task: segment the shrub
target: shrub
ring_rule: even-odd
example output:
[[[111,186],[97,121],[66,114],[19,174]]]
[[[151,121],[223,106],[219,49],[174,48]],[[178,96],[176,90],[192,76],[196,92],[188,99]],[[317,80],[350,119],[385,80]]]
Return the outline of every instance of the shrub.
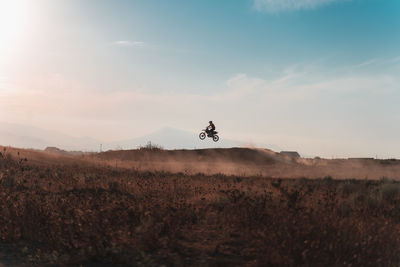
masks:
[[[386,183],[382,184],[380,189],[381,197],[383,200],[388,201],[394,200],[399,194],[400,192],[400,184],[395,182],[384,182]]]
[[[140,146],[139,149],[140,150],[147,150],[154,151],[163,150],[163,147],[157,144],[155,144],[150,141],[144,146]]]

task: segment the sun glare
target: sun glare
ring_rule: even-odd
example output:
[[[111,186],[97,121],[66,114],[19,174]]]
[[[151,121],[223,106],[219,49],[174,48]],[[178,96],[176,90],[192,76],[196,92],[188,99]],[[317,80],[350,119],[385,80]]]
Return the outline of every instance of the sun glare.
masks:
[[[15,46],[19,45],[19,41],[23,34],[26,23],[27,15],[28,15],[27,8],[27,1],[21,0],[0,0],[0,54],[6,54],[10,52]]]

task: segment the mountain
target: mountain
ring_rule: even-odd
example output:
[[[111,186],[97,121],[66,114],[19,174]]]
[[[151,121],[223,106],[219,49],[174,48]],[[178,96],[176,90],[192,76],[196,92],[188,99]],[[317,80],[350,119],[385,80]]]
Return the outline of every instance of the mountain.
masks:
[[[169,127],[164,127],[157,131],[147,135],[140,137],[127,140],[123,140],[116,142],[107,143],[103,145],[104,150],[127,149],[134,149],[145,145],[150,141],[153,145],[157,145],[167,149],[192,149],[215,148],[248,147],[249,143],[224,138],[223,134],[218,134],[220,138],[218,142],[214,142],[211,138],[207,138],[204,140],[200,140],[198,135],[201,132],[195,133]],[[255,143],[250,146],[269,148],[277,151],[281,150],[277,145],[267,145],[259,143]]]
[[[138,138],[107,143],[102,146],[106,149],[132,149],[136,148],[140,146],[145,146],[149,141],[153,144],[161,146],[166,149],[187,149],[210,148],[219,148],[236,147],[246,145],[242,142],[232,140],[228,140],[223,138],[223,136],[220,136],[220,141],[214,142],[211,138],[207,138],[204,140],[200,140],[198,136],[199,133],[194,133],[169,127],[165,127],[155,132]]]
[[[88,137],[73,137],[54,131],[46,130],[31,126],[7,123],[0,123],[0,145],[17,147],[22,148],[44,149],[47,147],[56,147],[63,150],[72,151],[99,151],[101,143],[103,151],[110,150],[131,149],[135,149],[141,146],[145,146],[149,142],[155,145],[159,145],[165,149],[191,149],[214,148],[223,148],[248,146],[247,143],[223,138],[223,134],[219,134],[220,138],[219,142],[214,142],[210,137],[204,140],[200,140],[197,133],[182,130],[169,127],[165,127],[153,133],[140,137],[130,139],[111,142],[106,142]],[[278,147],[271,145],[268,146],[260,144],[254,144],[258,147],[267,147],[279,151]]]
[[[55,131],[47,130],[31,126],[7,123],[2,122],[0,125],[0,145],[10,146],[22,148],[44,149],[47,147],[58,147],[65,150],[98,151],[99,147],[100,141],[87,137],[82,137],[78,138],[69,136]]]

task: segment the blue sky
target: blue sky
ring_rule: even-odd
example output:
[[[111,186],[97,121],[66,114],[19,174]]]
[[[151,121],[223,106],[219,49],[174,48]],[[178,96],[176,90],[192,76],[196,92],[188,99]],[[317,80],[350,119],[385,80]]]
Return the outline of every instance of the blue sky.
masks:
[[[167,125],[195,132],[212,118],[224,137],[238,139],[251,143],[273,143],[285,149],[299,150],[307,154],[326,156],[365,156],[400,157],[400,142],[396,139],[400,134],[400,84],[398,76],[400,69],[400,2],[396,0],[271,0],[205,1],[183,0],[160,1],[96,0],[37,0],[34,5],[22,0],[22,5],[13,9],[16,17],[19,9],[24,10],[24,23],[19,38],[0,37],[0,41],[13,45],[0,47],[3,59],[0,63],[1,120],[29,124],[45,128],[54,128],[72,135],[85,135],[101,139],[114,140],[142,135]],[[0,29],[14,21],[10,17]],[[10,6],[3,4],[3,11]]]
[[[192,87],[193,82],[206,85],[201,89],[210,90],[217,83],[229,78],[232,74],[245,72],[250,75],[263,76],[275,71],[278,72],[288,66],[296,64],[308,64],[314,61],[321,61],[328,68],[361,63],[376,58],[390,58],[399,54],[400,30],[400,21],[399,17],[400,3],[395,1],[332,1],[332,3],[305,10],[276,10],[271,13],[266,10],[257,10],[252,1],[153,1],[144,1],[106,1],[72,1],[61,11],[68,20],[67,28],[74,32],[76,28],[82,28],[81,35],[96,36],[92,39],[82,40],[91,51],[94,38],[106,43],[121,40],[146,43],[146,48],[141,50],[128,47],[106,52],[108,57],[104,57],[117,73],[126,78],[125,74],[121,72],[121,65],[127,70],[135,68],[135,73],[141,73],[147,83],[147,75],[155,73],[163,78],[175,83],[176,90],[197,90]],[[78,38],[82,38],[79,33],[75,33]],[[98,57],[101,51],[92,56]]]

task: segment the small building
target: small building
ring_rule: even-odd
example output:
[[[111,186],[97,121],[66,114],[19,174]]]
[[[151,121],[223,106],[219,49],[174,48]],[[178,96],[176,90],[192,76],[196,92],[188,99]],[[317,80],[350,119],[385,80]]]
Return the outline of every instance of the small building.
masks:
[[[279,154],[283,156],[289,157],[292,158],[300,158],[300,154],[298,152],[294,151],[281,151]]]
[[[56,147],[46,147],[44,151],[46,152],[60,154],[64,154],[67,152],[64,150],[60,149]]]

